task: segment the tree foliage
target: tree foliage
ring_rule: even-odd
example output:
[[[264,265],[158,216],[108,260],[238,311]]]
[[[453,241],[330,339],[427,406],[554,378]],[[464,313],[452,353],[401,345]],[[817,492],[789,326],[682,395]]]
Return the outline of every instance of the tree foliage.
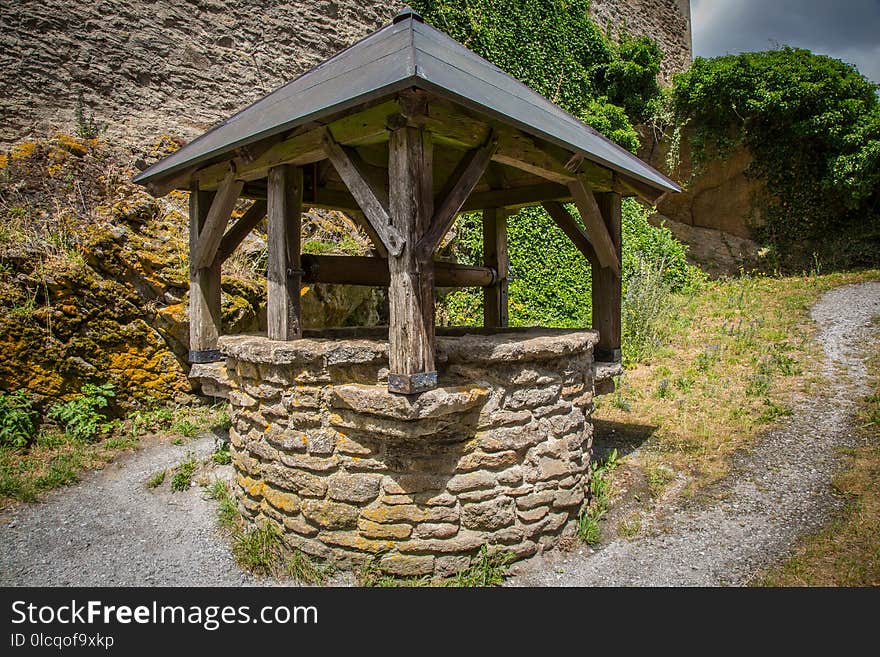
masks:
[[[695,60],[691,69],[675,77],[672,98],[674,120],[678,126],[690,124],[695,131],[694,154],[696,162],[740,143],[748,147],[754,158],[748,174],[765,181],[770,194],[763,201],[765,222],[758,235],[776,248],[782,264],[796,265],[817,251],[829,265],[846,266],[880,263],[880,106],[876,86],[863,77],[852,65],[805,50],[786,47],[778,50]]]

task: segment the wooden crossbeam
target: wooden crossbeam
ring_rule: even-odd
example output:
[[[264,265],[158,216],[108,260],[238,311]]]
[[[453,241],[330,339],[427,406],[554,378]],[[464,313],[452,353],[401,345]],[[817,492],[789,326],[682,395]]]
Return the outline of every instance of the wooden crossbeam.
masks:
[[[233,209],[244,186],[244,182],[237,179],[234,171],[230,170],[214,197],[207,216],[201,229],[195,249],[190,255],[190,262],[192,267],[199,269],[210,266],[215,258]]]
[[[498,131],[499,146],[493,156],[494,161],[519,169],[556,183],[567,184],[574,179],[574,175],[566,169],[562,163],[556,157],[537,145],[534,138],[520,131],[508,129],[503,129]]]
[[[166,195],[176,189],[188,189],[190,186],[190,181],[197,167],[189,167],[167,178],[150,182],[146,184],[147,191],[154,197],[159,198]]]
[[[389,286],[391,278],[388,259],[375,257],[322,255],[303,254],[302,259],[304,273],[303,280],[307,282],[367,286]],[[461,265],[442,261],[432,261],[436,284],[441,287],[482,287],[494,285],[498,277],[494,268]]]
[[[568,186],[579,212],[593,243],[599,264],[603,267],[609,268],[616,273],[620,274],[620,264],[613,241],[607,229],[595,197],[583,178],[580,174]]]
[[[580,225],[564,206],[561,202],[548,201],[541,204],[557,225],[575,245],[593,266],[597,265],[598,259],[593,245],[589,237]]]
[[[325,130],[322,141],[322,148],[375,232],[391,256],[400,254],[404,246],[404,240],[400,233],[393,225],[389,215],[387,199],[383,199],[383,193],[374,187],[360,169],[356,160],[352,158],[352,154],[335,140],[329,130]]]
[[[443,199],[433,215],[430,228],[420,241],[417,247],[423,257],[433,254],[443,237],[447,233],[461,209],[482,176],[498,146],[498,141],[490,133],[490,137],[485,145],[466,154],[450,178],[449,187],[442,196]]]
[[[222,237],[216,258],[221,262],[225,261],[235,250],[244,239],[257,225],[262,219],[266,217],[267,209],[267,202],[264,200],[256,200],[251,206]]]

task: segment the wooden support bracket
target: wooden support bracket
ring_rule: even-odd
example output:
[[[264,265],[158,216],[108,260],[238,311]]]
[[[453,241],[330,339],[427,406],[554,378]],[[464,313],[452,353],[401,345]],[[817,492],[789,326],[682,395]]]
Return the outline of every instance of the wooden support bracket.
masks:
[[[348,150],[335,141],[329,130],[325,130],[322,143],[325,153],[350,192],[389,254],[395,257],[402,252],[405,244],[404,238],[393,225],[389,215],[387,199],[383,199],[383,193],[375,188],[359,168],[357,162]]]
[[[584,179],[582,175],[578,175],[568,186],[594,247],[599,264],[604,268],[609,268],[617,274],[620,275],[620,262],[617,255],[615,246],[605,224],[595,197]]]
[[[223,263],[230,256],[244,239],[257,225],[267,215],[267,202],[264,200],[256,200],[250,207],[223,236],[217,254],[216,259]]]
[[[597,266],[598,260],[594,247],[589,237],[580,225],[561,202],[548,201],[541,204],[557,225],[575,245],[581,253],[585,256],[592,266]]]
[[[483,175],[498,147],[498,140],[491,132],[488,140],[482,147],[473,150],[465,155],[450,178],[449,186],[443,195],[443,199],[433,215],[430,228],[417,245],[420,257],[424,259],[431,257],[442,239],[449,230],[457,215]]]
[[[215,258],[233,209],[244,186],[244,182],[236,179],[235,170],[230,170],[217,192],[211,204],[210,209],[199,234],[198,240],[194,250],[190,255],[190,265],[196,269],[208,267],[213,263]]]

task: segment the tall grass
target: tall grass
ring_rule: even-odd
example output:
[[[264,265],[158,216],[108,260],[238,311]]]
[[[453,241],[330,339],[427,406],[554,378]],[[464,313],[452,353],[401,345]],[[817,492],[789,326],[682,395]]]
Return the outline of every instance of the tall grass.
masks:
[[[648,260],[640,255],[627,282],[621,305],[622,337],[622,351],[625,364],[631,364],[649,361],[661,346],[669,331],[668,326],[671,315],[670,305],[671,285],[664,276],[665,260]]]

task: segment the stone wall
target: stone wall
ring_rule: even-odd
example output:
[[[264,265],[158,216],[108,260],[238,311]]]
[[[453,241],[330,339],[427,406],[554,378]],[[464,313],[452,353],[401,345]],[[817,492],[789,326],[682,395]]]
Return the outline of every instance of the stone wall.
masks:
[[[29,137],[42,136],[55,130],[72,131],[78,94],[110,137],[141,148],[166,132],[189,139],[384,24],[405,4],[360,0],[98,0],[92,3],[63,0],[19,0],[4,2],[0,17],[0,95],[4,103],[0,147]],[[599,21],[614,28],[624,23],[635,34],[648,34],[657,39],[668,56],[663,73],[684,68],[691,57],[688,0],[594,0],[592,10]]]
[[[401,576],[454,574],[466,566],[483,545],[524,558],[556,545],[562,535],[575,533],[576,518],[588,485],[594,381],[592,349],[598,338],[595,331],[532,330],[438,338],[439,388],[414,397],[387,393],[387,339],[305,339],[293,342],[272,342],[263,337],[229,336],[220,339],[232,388],[228,393],[232,422],[230,437],[241,505],[253,522],[275,522],[291,547],[349,568],[375,559],[384,571]]]

